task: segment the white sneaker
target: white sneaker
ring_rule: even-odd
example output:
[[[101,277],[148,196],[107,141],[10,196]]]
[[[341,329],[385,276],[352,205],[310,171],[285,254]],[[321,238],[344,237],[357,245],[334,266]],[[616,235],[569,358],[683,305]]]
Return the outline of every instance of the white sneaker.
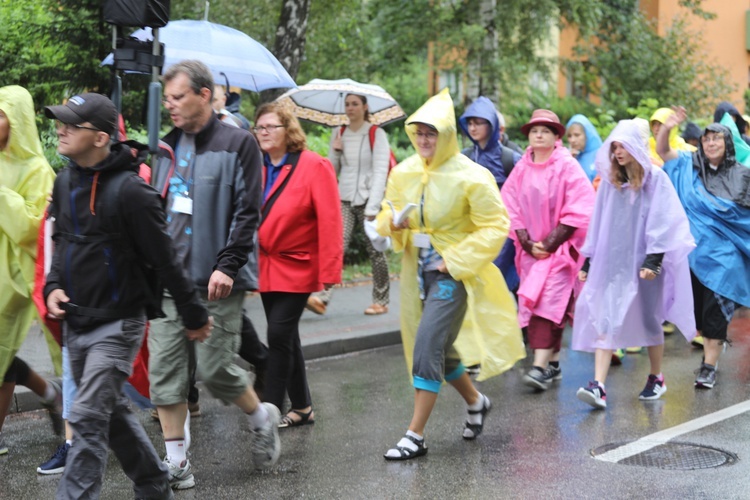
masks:
[[[4,455],[8,453],[8,448],[5,442],[2,432],[0,432],[0,455]]]
[[[188,459],[184,460],[181,464],[177,465],[171,462],[167,456],[162,462],[168,467],[169,481],[170,486],[172,489],[179,490],[193,488],[195,485],[194,475],[192,473],[192,468]]]
[[[280,455],[280,441],[278,431],[278,427],[280,419],[280,411],[274,404],[267,403],[262,403],[268,412],[269,417],[266,423],[261,427],[252,431],[253,439],[251,450],[254,463],[256,469],[263,469],[273,466],[277,461]]]

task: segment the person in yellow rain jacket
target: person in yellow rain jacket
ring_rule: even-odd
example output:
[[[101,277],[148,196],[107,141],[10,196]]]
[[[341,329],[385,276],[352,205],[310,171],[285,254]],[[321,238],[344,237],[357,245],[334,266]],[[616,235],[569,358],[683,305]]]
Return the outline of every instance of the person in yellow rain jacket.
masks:
[[[39,317],[32,299],[38,233],[55,175],[45,158],[37,132],[32,98],[27,90],[19,86],[0,87],[0,290],[0,392],[0,431],[2,427],[16,384],[24,385],[40,396],[50,412],[56,434],[62,431],[62,422],[56,401],[60,400],[60,389],[58,385],[44,380],[16,355],[21,346],[34,319]],[[60,349],[50,336],[48,340],[59,361]],[[0,432],[0,455],[7,453],[8,449]]]
[[[450,383],[467,403],[468,417],[462,434],[464,439],[473,440],[483,431],[484,419],[491,406],[490,399],[477,391],[464,367],[481,363],[480,381],[509,370],[525,354],[513,299],[497,267],[492,264],[508,234],[509,220],[494,179],[489,171],[459,153],[453,104],[447,89],[429,100],[406,121],[406,131],[417,152],[397,166],[390,174],[385,199],[377,219],[378,233],[392,238],[394,251],[403,252],[401,282],[401,332],[407,364],[412,376],[415,393],[414,413],[406,435],[384,455],[387,460],[406,460],[426,454],[424,430],[443,382]],[[409,204],[417,205],[405,221],[394,226],[394,215],[408,208]]]
[[[652,135],[648,140],[650,158],[652,163],[657,166],[663,166],[663,161],[656,151],[656,138],[660,129],[669,117],[675,113],[671,108],[658,108],[652,115],[649,121],[649,125]],[[677,151],[684,151],[695,152],[697,148],[687,143],[683,138],[679,136],[679,130],[676,128],[670,131],[669,140],[670,147]]]

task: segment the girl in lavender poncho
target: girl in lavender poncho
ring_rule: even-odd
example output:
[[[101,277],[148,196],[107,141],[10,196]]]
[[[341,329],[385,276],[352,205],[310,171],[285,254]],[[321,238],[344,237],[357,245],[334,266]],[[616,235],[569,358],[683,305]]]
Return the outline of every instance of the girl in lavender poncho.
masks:
[[[595,378],[588,386],[580,388],[576,394],[579,399],[597,408],[606,408],[605,382],[613,350],[633,345],[648,346],[651,370],[645,387],[638,397],[643,400],[657,399],[667,390],[661,370],[664,347],[662,324],[664,320],[675,323],[689,341],[695,334],[691,285],[687,256],[695,246],[686,214],[668,177],[661,169],[652,165],[648,152],[632,120],[619,122],[597,154],[596,165],[602,180],[597,194],[594,212],[582,252],[588,259],[578,278],[586,283],[576,303],[572,349],[595,353]]]

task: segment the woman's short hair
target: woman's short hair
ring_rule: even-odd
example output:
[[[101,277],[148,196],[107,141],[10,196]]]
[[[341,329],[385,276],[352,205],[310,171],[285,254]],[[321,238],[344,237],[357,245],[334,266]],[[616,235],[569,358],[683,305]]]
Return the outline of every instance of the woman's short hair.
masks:
[[[289,109],[282,106],[276,102],[264,103],[257,109],[255,117],[255,124],[260,117],[266,114],[273,113],[277,114],[282,125],[285,126],[287,151],[293,153],[302,151],[307,149],[306,140],[306,136],[297,118]]]
[[[358,94],[350,93],[345,97],[352,96],[354,96],[360,99],[360,100],[364,106],[367,106],[367,100],[366,96]],[[370,114],[368,106],[365,110],[364,120],[369,121]]]

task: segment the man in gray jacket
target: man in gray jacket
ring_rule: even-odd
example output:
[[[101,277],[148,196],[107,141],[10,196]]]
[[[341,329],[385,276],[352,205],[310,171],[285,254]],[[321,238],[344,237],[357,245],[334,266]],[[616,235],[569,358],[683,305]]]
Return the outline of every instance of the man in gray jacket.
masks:
[[[161,155],[153,170],[152,185],[165,197],[169,230],[179,258],[195,282],[210,313],[215,319],[213,334],[205,343],[198,344],[188,341],[177,319],[171,298],[165,295],[163,307],[167,317],[153,322],[149,337],[151,398],[157,408],[165,440],[167,466],[175,489],[192,488],[195,483],[187,453],[190,433],[186,431],[187,399],[192,365],[197,367],[197,375],[213,395],[226,403],[234,403],[246,412],[253,435],[252,452],[255,468],[270,467],[278,459],[280,448],[278,433],[279,410],[269,403],[261,404],[249,383],[246,372],[233,363],[239,343],[245,291],[257,289],[257,262],[253,255],[253,239],[258,225],[261,196],[261,154],[255,139],[249,132],[220,122],[211,107],[214,84],[210,70],[199,61],[184,61],[169,68],[165,74],[164,104],[175,127],[163,140],[174,153]]]

